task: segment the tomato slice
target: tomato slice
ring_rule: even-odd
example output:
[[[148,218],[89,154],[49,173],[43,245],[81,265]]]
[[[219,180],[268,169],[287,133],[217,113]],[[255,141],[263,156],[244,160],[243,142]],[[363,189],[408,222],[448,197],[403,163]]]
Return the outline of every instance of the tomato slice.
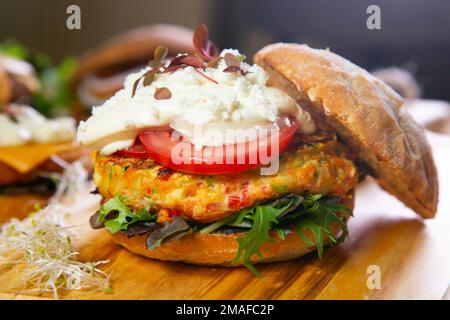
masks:
[[[224,174],[244,171],[267,164],[268,158],[272,157],[272,142],[278,140],[278,152],[277,156],[283,152],[288,146],[298,128],[297,120],[291,116],[284,116],[279,119],[278,124],[279,130],[276,131],[275,135],[265,139],[259,139],[249,142],[237,143],[233,145],[226,145],[215,147],[206,146],[198,150],[189,142],[173,138],[174,131],[167,130],[161,131],[153,130],[140,132],[138,138],[142,143],[149,157],[153,158],[157,162],[162,165],[181,172],[199,174]]]
[[[115,152],[115,154],[124,157],[145,158],[148,158],[147,152],[142,143],[139,139],[136,139],[135,143],[130,147]]]

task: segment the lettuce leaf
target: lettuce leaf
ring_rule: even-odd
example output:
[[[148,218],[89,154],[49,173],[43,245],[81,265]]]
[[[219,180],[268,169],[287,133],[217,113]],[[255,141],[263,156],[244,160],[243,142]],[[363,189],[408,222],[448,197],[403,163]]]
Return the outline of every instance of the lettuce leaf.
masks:
[[[163,224],[160,224],[159,227],[149,234],[146,243],[148,249],[153,250],[160,246],[163,242],[169,239],[172,239],[177,236],[181,236],[187,234],[191,232],[191,227],[185,222],[183,218],[177,216],[170,222],[168,221]]]
[[[156,221],[157,216],[150,213],[150,208],[146,208],[135,211],[130,209],[118,196],[116,196],[105,202],[99,211],[98,221],[103,223],[106,229],[113,234],[121,230],[127,230],[130,225],[140,221]]]
[[[337,216],[338,211],[351,216],[351,210],[343,205],[339,203],[340,198],[326,198],[321,195],[289,195],[288,197],[282,198],[270,203],[263,204],[242,210],[236,217],[236,220],[230,225],[240,225],[245,219],[252,222],[250,230],[237,239],[239,245],[237,254],[232,263],[236,263],[242,260],[245,266],[258,277],[260,274],[251,261],[251,258],[256,255],[263,259],[260,249],[263,243],[274,240],[270,238],[270,231],[275,230],[281,239],[285,239],[286,235],[286,229],[292,226],[302,239],[310,246],[315,246],[319,257],[323,255],[324,241],[324,237],[328,238],[333,245],[345,239],[348,234],[347,226],[344,219]],[[337,239],[334,238],[331,229],[331,223],[336,223],[342,228],[343,232],[342,236]],[[311,233],[314,239],[313,242],[305,235],[308,229]]]
[[[290,194],[276,200],[244,209],[234,215],[212,223],[208,225],[193,225],[193,222],[186,222],[181,218],[176,218],[172,221],[161,225],[153,223],[157,219],[157,214],[152,214],[150,208],[143,209],[135,211],[129,208],[124,201],[117,196],[108,200],[102,207],[96,215],[97,222],[103,225],[112,233],[128,229],[132,224],[147,222],[153,222],[147,241],[148,249],[154,249],[166,240],[181,236],[187,233],[196,232],[205,234],[215,232],[224,227],[235,227],[243,231],[238,239],[238,251],[232,263],[242,262],[247,268],[257,276],[261,276],[260,272],[256,269],[251,260],[255,255],[262,260],[261,245],[272,240],[270,233],[273,229],[281,240],[286,238],[286,232],[296,232],[308,245],[316,248],[319,258],[323,256],[324,238],[328,239],[332,245],[343,241],[348,234],[347,226],[344,218],[337,216],[338,211],[348,217],[352,215],[352,211],[340,203],[340,199],[335,197],[326,197],[319,194],[315,195],[307,195]],[[335,238],[330,230],[333,223],[338,224],[343,231],[339,238]],[[307,231],[311,233],[312,237],[308,237]]]
[[[260,249],[262,244],[270,240],[269,232],[273,223],[277,223],[276,216],[276,212],[271,206],[256,206],[250,217],[253,221],[251,229],[243,236],[237,239],[239,245],[237,254],[232,263],[236,263],[242,259],[245,266],[257,276],[261,275],[251,262],[251,257],[256,254],[262,259],[263,258]]]

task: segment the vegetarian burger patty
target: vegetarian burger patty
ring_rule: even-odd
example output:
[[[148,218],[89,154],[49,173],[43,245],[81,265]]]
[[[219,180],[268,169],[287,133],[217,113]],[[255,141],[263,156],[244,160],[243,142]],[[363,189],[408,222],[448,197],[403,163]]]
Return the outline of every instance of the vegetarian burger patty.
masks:
[[[193,220],[204,223],[214,221],[233,214],[244,208],[291,193],[306,193],[339,196],[343,197],[355,187],[358,181],[358,173],[349,153],[337,140],[334,134],[320,134],[320,135],[296,137],[289,149],[281,155],[279,171],[276,175],[266,176],[260,174],[260,168],[234,174],[212,175],[195,175],[175,171],[157,164],[151,159],[128,158],[115,155],[104,156],[97,154],[95,164],[94,180],[105,201],[118,195],[131,209],[155,208],[163,222],[166,215],[179,214],[188,220]]]

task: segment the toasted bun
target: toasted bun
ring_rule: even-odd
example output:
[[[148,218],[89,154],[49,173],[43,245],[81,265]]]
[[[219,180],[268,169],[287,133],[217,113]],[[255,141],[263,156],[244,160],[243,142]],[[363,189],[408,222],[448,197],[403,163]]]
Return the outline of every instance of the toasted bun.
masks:
[[[402,98],[383,82],[347,60],[327,50],[313,49],[305,45],[291,44],[273,44],[261,49],[253,59],[270,74],[269,84],[283,90],[298,101],[313,117],[319,125],[323,124],[335,130],[343,141],[355,151],[384,189],[396,197],[423,217],[430,218],[435,215],[438,197],[438,183],[437,174],[431,151],[423,130],[404,110]]]
[[[237,238],[243,234],[234,234],[230,235],[222,234],[202,234],[196,233],[188,235],[176,240],[165,242],[159,247],[153,250],[147,249],[146,242],[147,235],[140,235],[129,237],[119,232],[112,235],[114,242],[122,246],[132,252],[146,257],[166,261],[178,261],[197,265],[238,266],[243,265],[242,260],[236,263],[232,263],[237,253],[238,247]],[[263,263],[293,259],[300,257],[314,250],[315,246],[310,246],[295,232],[287,234],[285,239],[281,240],[276,232],[271,232],[270,236],[274,241],[264,243],[261,247],[262,259],[255,255],[250,259],[255,263]],[[352,192],[344,198],[342,203],[348,207],[353,209],[354,203],[354,192]],[[336,238],[341,234],[342,230],[336,223],[330,225],[333,236]],[[309,230],[304,230],[307,237],[314,243],[314,237]],[[325,245],[329,244],[328,237],[323,238]]]
[[[235,264],[231,263],[237,254],[238,246],[237,240],[239,234],[228,235],[222,234],[202,234],[196,233],[184,236],[180,239],[164,243],[159,247],[153,250],[146,249],[146,235],[140,235],[129,238],[120,232],[112,235],[114,242],[124,247],[134,253],[150,258],[166,261],[178,261],[192,264],[201,265],[238,266],[242,265],[242,260]],[[258,256],[253,256],[251,260],[255,263],[280,261],[298,258],[315,249],[316,248],[308,245],[295,233],[291,233],[286,236],[285,240],[281,240],[276,233],[272,232],[271,236],[275,241],[265,243],[261,246],[261,250],[263,257],[262,261]],[[333,225],[333,233],[336,237],[342,230]],[[314,239],[307,229],[306,233],[309,239]],[[328,239],[324,239],[324,243],[328,243]]]

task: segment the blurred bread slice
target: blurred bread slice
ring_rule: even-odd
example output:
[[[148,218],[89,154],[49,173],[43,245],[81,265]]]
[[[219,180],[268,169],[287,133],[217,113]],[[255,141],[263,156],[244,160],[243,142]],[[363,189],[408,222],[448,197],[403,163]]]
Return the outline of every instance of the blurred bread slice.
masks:
[[[99,105],[121,88],[125,78],[128,74],[139,70],[147,65],[148,61],[152,59],[155,48],[161,45],[169,49],[168,56],[175,56],[179,53],[193,53],[194,49],[192,43],[193,31],[183,27],[171,25],[159,24],[142,27],[128,31],[113,38],[84,54],[79,58],[78,65],[71,79],[71,84],[74,89],[81,104],[87,107],[94,105]]]

